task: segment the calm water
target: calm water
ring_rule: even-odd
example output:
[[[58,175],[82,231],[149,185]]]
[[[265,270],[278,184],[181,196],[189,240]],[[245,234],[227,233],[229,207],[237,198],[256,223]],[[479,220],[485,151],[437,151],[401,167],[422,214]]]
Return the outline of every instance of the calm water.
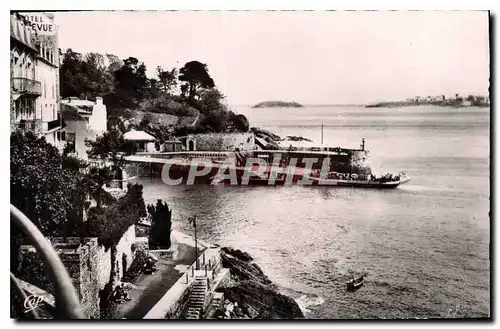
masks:
[[[193,232],[186,219],[193,214],[198,214],[199,237],[208,241],[239,248],[252,254],[268,276],[281,287],[283,292],[295,298],[308,309],[307,318],[388,318],[489,316],[490,267],[489,252],[489,109],[461,109],[422,107],[391,109],[374,109],[334,106],[330,107],[308,107],[301,109],[255,109],[235,107],[238,112],[247,115],[252,125],[268,129],[280,135],[299,135],[320,141],[321,132],[320,125],[324,123],[324,143],[356,148],[364,137],[372,159],[374,171],[406,171],[412,174],[412,181],[394,190],[341,189],[330,187],[286,186],[280,187],[192,186],[167,186],[157,180],[144,180],[146,202],[151,203],[161,197],[173,207],[174,226],[186,232]],[[349,275],[366,273],[365,285],[355,293],[345,291],[345,281]]]

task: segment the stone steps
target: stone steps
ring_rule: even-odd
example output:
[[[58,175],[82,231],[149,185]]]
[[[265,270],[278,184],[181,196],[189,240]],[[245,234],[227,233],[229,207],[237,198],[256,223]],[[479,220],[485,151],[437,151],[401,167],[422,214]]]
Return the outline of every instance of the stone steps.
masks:
[[[193,287],[190,294],[188,304],[188,309],[186,319],[199,319],[204,306],[205,298],[207,291],[207,285],[206,278],[202,277],[200,278],[196,277],[194,282]]]

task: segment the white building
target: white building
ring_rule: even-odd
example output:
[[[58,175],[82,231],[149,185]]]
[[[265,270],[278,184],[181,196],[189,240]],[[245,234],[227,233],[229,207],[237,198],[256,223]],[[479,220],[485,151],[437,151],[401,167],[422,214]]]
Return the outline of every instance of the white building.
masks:
[[[71,97],[68,99],[61,100],[61,113],[65,126],[57,135],[57,139],[67,147],[67,152],[75,154],[79,158],[84,159],[88,159],[87,151],[89,149],[84,140],[95,140],[96,137],[103,134],[107,129],[107,110],[101,97],[97,97],[96,102],[85,100],[81,100],[76,97]]]

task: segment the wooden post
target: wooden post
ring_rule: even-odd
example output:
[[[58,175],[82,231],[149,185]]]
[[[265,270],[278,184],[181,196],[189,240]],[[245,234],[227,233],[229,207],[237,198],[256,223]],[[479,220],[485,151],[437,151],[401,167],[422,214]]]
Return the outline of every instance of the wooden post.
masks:
[[[203,258],[203,264],[205,264],[205,253],[202,254]]]
[[[189,280],[188,272],[186,272],[186,284],[188,284]]]
[[[194,269],[195,271],[194,267],[190,267],[192,268],[192,275],[194,278]]]

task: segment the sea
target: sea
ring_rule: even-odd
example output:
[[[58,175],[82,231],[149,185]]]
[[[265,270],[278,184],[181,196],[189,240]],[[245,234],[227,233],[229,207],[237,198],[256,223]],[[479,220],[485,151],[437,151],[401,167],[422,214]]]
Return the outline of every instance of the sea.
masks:
[[[358,148],[364,137],[373,171],[377,173],[406,171],[412,178],[410,182],[392,190],[355,189],[323,186],[168,186],[158,179],[143,179],[145,203],[154,203],[158,199],[166,200],[172,210],[174,228],[193,235],[188,217],[198,215],[197,237],[208,242],[240,249],[251,254],[267,276],[276,283],[281,292],[295,298],[309,319],[386,319],[488,317],[490,313],[490,109],[435,107],[367,108],[360,106],[324,106],[299,108],[252,108],[248,106],[233,106],[233,111],[247,116],[251,125],[269,130],[281,136],[301,136],[320,142],[323,128],[323,142],[327,145]],[[358,275],[365,275],[365,285],[353,292],[346,291],[345,280]]]

